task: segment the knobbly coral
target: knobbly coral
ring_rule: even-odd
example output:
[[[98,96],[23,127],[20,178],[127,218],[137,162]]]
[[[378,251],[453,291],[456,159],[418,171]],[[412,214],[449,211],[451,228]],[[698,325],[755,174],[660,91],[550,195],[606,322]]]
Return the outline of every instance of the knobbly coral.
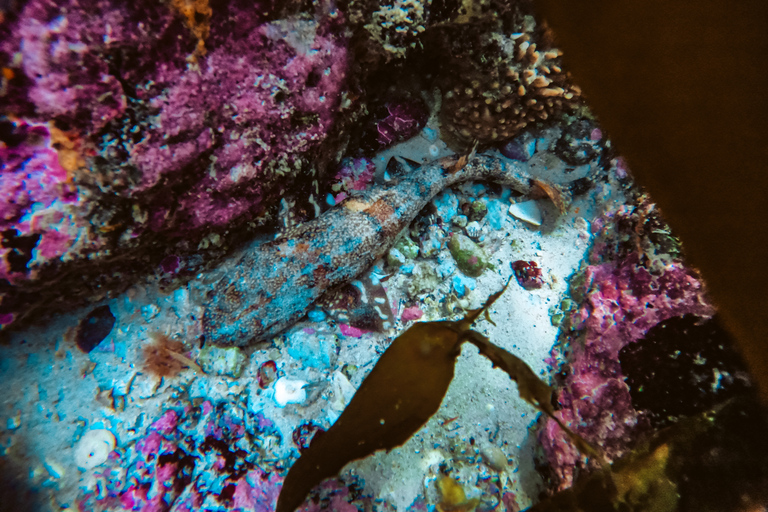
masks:
[[[326,140],[338,130],[339,109],[347,80],[347,42],[341,12],[330,8],[306,16],[269,20],[269,6],[233,0],[208,7],[206,2],[175,2],[175,11],[167,4],[144,1],[127,4],[110,0],[61,1],[30,0],[0,24],[0,66],[4,68],[0,107],[7,118],[2,119],[2,185],[0,206],[3,240],[0,252],[0,319],[5,325],[31,313],[41,301],[53,308],[66,288],[68,305],[100,288],[105,291],[130,284],[130,276],[157,265],[165,254],[173,254],[187,267],[198,248],[215,251],[243,234],[243,228],[264,224],[298,175],[308,188],[323,166]]]
[[[560,409],[555,415],[587,440],[601,446],[609,459],[622,456],[640,431],[647,427],[632,405],[630,393],[621,370],[619,355],[622,348],[644,337],[649,330],[659,323],[670,318],[691,314],[706,318],[714,315],[714,309],[707,298],[703,283],[696,273],[662,247],[650,228],[659,222],[653,204],[642,198],[635,206],[623,206],[607,213],[593,225],[599,235],[590,253],[590,264],[583,268],[571,284],[572,293],[581,306],[570,313],[570,330],[566,331],[567,348],[554,350],[564,353],[565,363],[561,371],[564,376],[557,398]],[[575,469],[580,464],[580,456],[567,442],[554,422],[549,422],[539,436],[560,489],[572,484]]]
[[[448,28],[440,44],[448,46],[441,52],[446,56],[439,84],[444,93],[440,115],[444,137],[448,136],[467,146],[477,139],[481,144],[500,141],[511,138],[530,125],[553,118],[558,114],[572,109],[580,104],[581,91],[572,83],[562,67],[560,51],[553,47],[546,30],[535,29],[533,19],[527,16],[511,31],[498,26],[494,29],[480,28],[474,23]]]

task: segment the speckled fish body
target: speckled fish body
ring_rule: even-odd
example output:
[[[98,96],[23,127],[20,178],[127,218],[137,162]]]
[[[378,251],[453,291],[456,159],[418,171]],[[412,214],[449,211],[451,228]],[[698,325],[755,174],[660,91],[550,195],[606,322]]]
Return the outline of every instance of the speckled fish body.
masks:
[[[204,307],[203,327],[207,341],[217,344],[242,346],[274,336],[301,318],[321,295],[331,288],[353,280],[387,252],[403,229],[410,224],[421,209],[442,189],[466,180],[490,180],[510,187],[522,193],[529,192],[531,178],[514,164],[486,156],[473,156],[463,168],[457,158],[447,158],[425,165],[391,185],[374,188],[346,200],[314,220],[298,226],[277,239],[263,244],[243,257],[234,271],[217,283]]]

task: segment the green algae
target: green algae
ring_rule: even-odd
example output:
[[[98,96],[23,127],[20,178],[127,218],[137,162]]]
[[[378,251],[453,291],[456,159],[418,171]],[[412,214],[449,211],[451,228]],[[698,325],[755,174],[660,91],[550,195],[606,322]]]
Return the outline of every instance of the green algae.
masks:
[[[477,277],[481,275],[486,268],[491,268],[488,257],[484,250],[477,244],[469,238],[460,234],[453,234],[449,240],[447,245],[450,252],[456,262],[457,266],[461,272],[470,277]]]

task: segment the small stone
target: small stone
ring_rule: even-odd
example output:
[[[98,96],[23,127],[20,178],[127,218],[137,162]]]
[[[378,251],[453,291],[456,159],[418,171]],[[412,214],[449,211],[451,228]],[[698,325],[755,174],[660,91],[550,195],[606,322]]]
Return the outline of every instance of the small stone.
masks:
[[[470,277],[462,275],[455,275],[452,280],[452,287],[457,296],[460,298],[464,297],[470,291],[475,289],[476,285],[476,280]]]
[[[404,235],[399,238],[394,247],[401,252],[404,257],[410,259],[414,259],[418,256],[419,248],[417,244],[407,235]]]
[[[506,203],[497,199],[492,199],[487,202],[488,212],[485,219],[488,224],[493,230],[501,230],[507,220],[506,211]]]
[[[435,226],[429,226],[427,234],[423,240],[420,247],[420,255],[424,258],[430,258],[436,256],[442,248],[442,241],[443,235],[441,230]]]
[[[329,405],[331,409],[339,413],[343,411],[349,403],[356,391],[345,374],[339,371],[335,371],[331,377],[331,383],[332,397],[329,401]],[[347,370],[349,365],[344,365]]]
[[[343,365],[342,370],[341,370],[345,377],[351,381],[357,373],[359,369],[356,365],[347,363]]]
[[[275,382],[274,399],[278,406],[282,408],[289,404],[301,404],[305,402],[307,398],[307,394],[304,388],[308,383],[300,380],[291,380],[286,377],[282,377]]]
[[[384,179],[386,181],[390,181],[410,174],[413,170],[419,168],[420,164],[412,160],[398,156],[392,156],[387,164]]]
[[[109,335],[115,324],[115,317],[108,306],[104,305],[94,309],[82,320],[78,326],[76,334],[76,342],[78,347],[85,353],[89,353],[105,339]]]
[[[415,266],[411,279],[408,285],[408,293],[409,297],[414,298],[421,293],[430,292],[437,288],[440,284],[441,280],[433,266],[428,264],[425,262],[421,262]]]
[[[479,221],[483,219],[487,213],[487,205],[486,201],[482,200],[476,200],[470,204],[469,208],[468,217],[470,221]]]
[[[406,263],[406,259],[402,252],[395,247],[394,247],[387,253],[387,264],[391,267],[398,268]]]
[[[322,309],[317,308],[312,310],[308,313],[308,318],[313,322],[321,322],[325,320],[326,316],[325,312],[322,311]]]
[[[509,209],[509,213],[514,217],[535,226],[541,226],[542,220],[541,213],[536,200],[532,200],[519,203],[512,204]]]
[[[206,346],[200,353],[198,357],[198,361],[206,373],[222,376],[226,375],[238,379],[241,375],[246,359],[239,347],[228,347]]]
[[[526,289],[538,289],[542,287],[544,283],[541,270],[534,261],[517,260],[511,264],[516,279],[521,286]]]
[[[525,162],[529,160],[532,157],[536,150],[536,139],[526,133],[505,142],[498,148],[501,154],[510,159]]]
[[[437,211],[437,215],[441,218],[444,223],[449,223],[458,212],[459,205],[459,201],[455,193],[449,190],[445,190],[433,199],[433,204]]]
[[[497,472],[504,472],[508,467],[508,460],[506,455],[499,447],[492,445],[484,447],[481,451],[481,455],[486,465]]]
[[[448,243],[448,247],[460,271],[466,275],[472,277],[477,277],[481,275],[485,269],[489,267],[488,258],[483,249],[468,237],[460,234],[454,234],[450,239]]]
[[[457,226],[463,228],[468,224],[468,217],[464,215],[457,215],[452,219],[452,223]]]
[[[268,360],[260,365],[257,372],[258,382],[260,388],[265,389],[274,382],[277,377],[277,369],[276,362],[272,360]]]
[[[419,319],[423,317],[423,312],[419,306],[413,306],[404,309],[401,315],[401,321],[405,322]]]
[[[293,358],[300,362],[305,367],[310,367],[320,369],[326,369],[331,367],[335,363],[338,344],[338,338],[334,333],[325,331],[317,331],[309,332],[304,329],[298,329],[290,332],[286,341],[288,354]]]

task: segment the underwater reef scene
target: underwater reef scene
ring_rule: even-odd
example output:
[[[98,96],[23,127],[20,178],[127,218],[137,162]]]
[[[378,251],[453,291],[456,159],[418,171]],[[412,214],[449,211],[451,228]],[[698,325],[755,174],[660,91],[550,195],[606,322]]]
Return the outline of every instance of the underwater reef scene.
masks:
[[[568,70],[556,38],[526,0],[221,0],[12,0],[0,3],[0,375],[0,508],[23,511],[421,511],[620,510],[639,511],[763,510],[768,507],[768,416],[755,400],[754,385],[696,269],[686,263],[683,245],[615,149]]]

